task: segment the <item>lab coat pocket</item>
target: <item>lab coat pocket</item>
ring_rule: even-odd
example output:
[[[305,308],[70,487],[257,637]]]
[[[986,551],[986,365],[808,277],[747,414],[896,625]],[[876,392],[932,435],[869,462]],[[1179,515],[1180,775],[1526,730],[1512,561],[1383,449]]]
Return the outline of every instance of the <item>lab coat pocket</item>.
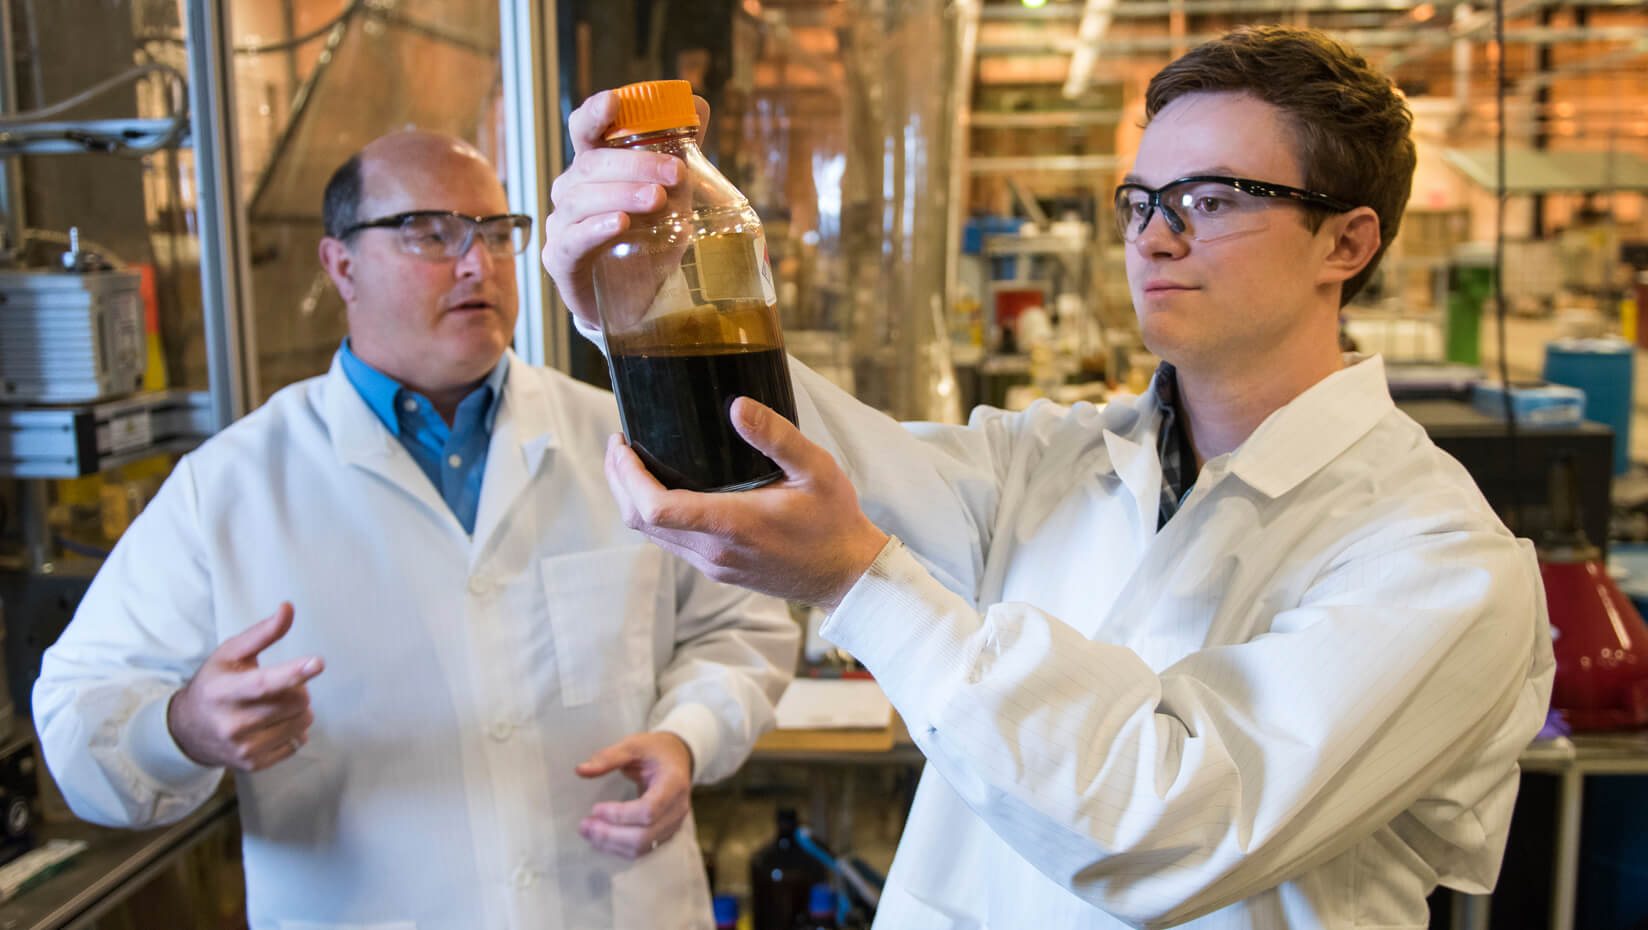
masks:
[[[332,842],[337,828],[343,768],[335,753],[324,752],[321,747],[323,741],[311,735],[311,741],[290,758],[256,773],[243,773],[236,777],[243,831],[271,843],[291,846],[320,845]]]
[[[712,911],[707,879],[697,841],[694,821],[690,814],[681,829],[656,849],[640,857],[612,875],[611,882],[613,930],[712,930]]]
[[[627,690],[652,681],[651,639],[658,619],[662,552],[650,545],[620,547],[546,558],[541,565],[563,705],[570,707],[586,704],[598,696],[604,686]]]

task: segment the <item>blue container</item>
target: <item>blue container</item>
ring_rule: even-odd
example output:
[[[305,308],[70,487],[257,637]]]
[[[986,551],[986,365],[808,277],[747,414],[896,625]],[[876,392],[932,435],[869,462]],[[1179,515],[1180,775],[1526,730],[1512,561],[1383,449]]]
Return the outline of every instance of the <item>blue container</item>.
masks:
[[[1530,428],[1577,427],[1585,418],[1585,392],[1569,386],[1540,383],[1521,384],[1513,383],[1511,390],[1511,409],[1518,425]],[[1472,404],[1479,411],[1497,420],[1504,420],[1504,390],[1497,381],[1483,381],[1471,387]]]
[[[1585,392],[1585,418],[1609,426],[1614,432],[1614,475],[1624,473],[1629,466],[1630,428],[1632,410],[1634,349],[1629,343],[1615,339],[1578,340],[1574,339],[1559,339],[1546,344],[1543,379],[1551,383],[1572,386]]]
[[[737,898],[730,895],[716,895],[712,901],[713,914],[716,929],[736,927],[739,917],[739,904]]]
[[[980,215],[968,218],[964,226],[962,248],[963,254],[982,255],[983,239],[987,236],[1017,234],[1025,220],[1016,217]],[[992,280],[1013,280],[1016,276],[1016,258],[1012,256],[993,256],[990,261]]]

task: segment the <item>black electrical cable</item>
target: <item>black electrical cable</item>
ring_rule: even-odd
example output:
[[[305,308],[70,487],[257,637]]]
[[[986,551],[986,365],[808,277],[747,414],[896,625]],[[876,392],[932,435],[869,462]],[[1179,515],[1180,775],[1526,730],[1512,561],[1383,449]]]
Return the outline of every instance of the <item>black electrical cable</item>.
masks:
[[[1495,83],[1496,119],[1496,212],[1492,287],[1497,325],[1498,362],[1508,442],[1513,531],[1525,535],[1528,531],[1524,517],[1521,461],[1518,429],[1512,399],[1512,386],[1509,374],[1507,339],[1507,310],[1503,286],[1504,276],[1505,212],[1508,195],[1507,175],[1506,52],[1503,0],[1494,0],[1494,39],[1496,54]]]

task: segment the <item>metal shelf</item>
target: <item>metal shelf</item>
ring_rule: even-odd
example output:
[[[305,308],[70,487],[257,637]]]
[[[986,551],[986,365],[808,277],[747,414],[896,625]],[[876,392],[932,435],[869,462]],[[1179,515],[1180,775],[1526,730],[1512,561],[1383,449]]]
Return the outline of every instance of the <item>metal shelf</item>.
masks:
[[[983,238],[982,251],[987,256],[1030,255],[1044,254],[1049,255],[1086,255],[1096,251],[1096,245],[1084,239],[1078,239],[1067,236],[1045,235],[990,235]]]
[[[969,157],[967,164],[968,171],[973,174],[991,174],[1048,171],[1091,172],[1113,171],[1118,166],[1118,158],[1113,155],[1054,155],[1050,156],[1005,156]]]
[[[171,146],[190,149],[189,123],[185,120],[167,119],[113,119],[34,123],[0,132],[0,156],[99,153],[147,153]]]
[[[1098,125],[1115,125],[1121,121],[1121,112],[1113,110],[1041,110],[1020,112],[973,111],[967,116],[971,128],[1059,128]]]
[[[83,476],[166,452],[187,451],[215,433],[210,395],[204,392],[173,389],[93,404],[40,407],[0,408],[0,477],[35,479],[71,478]]]

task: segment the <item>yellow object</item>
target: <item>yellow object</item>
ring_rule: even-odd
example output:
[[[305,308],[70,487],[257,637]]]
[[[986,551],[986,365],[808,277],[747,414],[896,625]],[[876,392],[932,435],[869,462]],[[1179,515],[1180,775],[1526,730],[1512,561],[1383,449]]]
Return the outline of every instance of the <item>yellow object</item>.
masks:
[[[618,88],[614,93],[618,101],[618,111],[612,127],[605,135],[607,141],[670,129],[699,126],[696,108],[693,103],[691,83],[683,80],[665,80],[641,82]]]
[[[1638,310],[1636,300],[1631,297],[1625,297],[1620,304],[1620,321],[1622,336],[1625,341],[1633,344],[1637,344],[1637,322]]]
[[[59,479],[56,484],[55,498],[58,503],[73,506],[95,506],[100,502],[103,479],[98,473],[74,478]]]

